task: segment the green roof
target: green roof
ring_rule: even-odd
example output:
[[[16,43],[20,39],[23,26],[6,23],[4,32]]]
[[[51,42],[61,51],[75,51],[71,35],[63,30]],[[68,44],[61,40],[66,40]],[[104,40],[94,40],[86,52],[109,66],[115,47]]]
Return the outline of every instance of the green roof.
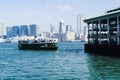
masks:
[[[98,15],[84,20],[84,22],[86,22],[90,20],[92,20],[103,17],[108,16],[112,14],[115,14],[120,13],[120,7],[118,8],[107,11],[103,14]]]

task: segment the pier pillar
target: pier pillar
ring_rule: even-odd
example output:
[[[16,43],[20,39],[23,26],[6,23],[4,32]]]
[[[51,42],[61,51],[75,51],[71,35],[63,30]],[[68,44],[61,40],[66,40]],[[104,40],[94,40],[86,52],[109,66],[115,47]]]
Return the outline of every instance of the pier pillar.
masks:
[[[110,27],[109,18],[107,18],[107,32],[108,30],[107,35],[107,41],[109,45],[110,43]]]
[[[90,27],[89,23],[87,23],[88,29],[88,43],[90,43],[90,37],[89,39],[90,35],[90,30],[89,32],[90,28]]]
[[[117,16],[117,45],[119,45],[120,44],[119,40],[120,42],[120,28],[119,21],[120,23],[119,18],[119,16]]]
[[[92,20],[92,43],[94,43],[94,24]]]
[[[99,44],[101,44],[101,24],[100,19],[98,24],[99,32]]]

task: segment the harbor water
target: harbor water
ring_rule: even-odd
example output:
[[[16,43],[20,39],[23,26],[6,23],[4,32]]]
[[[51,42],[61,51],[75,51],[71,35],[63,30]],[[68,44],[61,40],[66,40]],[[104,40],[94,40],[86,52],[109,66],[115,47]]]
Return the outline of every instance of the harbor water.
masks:
[[[0,43],[0,80],[120,80],[120,58],[113,57],[107,56],[97,55],[88,53],[84,51],[84,42],[61,42],[60,41],[58,50],[54,51],[40,50],[19,50],[17,44],[9,43]]]

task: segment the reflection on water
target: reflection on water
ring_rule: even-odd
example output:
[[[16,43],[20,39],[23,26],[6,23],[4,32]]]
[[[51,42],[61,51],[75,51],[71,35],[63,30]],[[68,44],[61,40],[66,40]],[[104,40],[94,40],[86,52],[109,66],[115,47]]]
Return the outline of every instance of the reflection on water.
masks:
[[[90,74],[90,79],[95,80],[120,80],[120,67],[119,69],[120,65],[120,59],[119,58],[104,56],[100,56],[96,55],[95,57],[95,55],[91,55],[90,57],[89,55],[88,63],[89,67],[88,65]]]

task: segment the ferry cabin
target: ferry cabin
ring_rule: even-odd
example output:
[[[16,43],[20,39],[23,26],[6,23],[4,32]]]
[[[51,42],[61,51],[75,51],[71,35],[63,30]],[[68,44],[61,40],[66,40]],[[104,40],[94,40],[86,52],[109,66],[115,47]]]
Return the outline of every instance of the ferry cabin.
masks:
[[[107,11],[103,14],[95,17],[89,18],[84,20],[85,23],[87,23],[88,30],[88,34],[87,39],[88,39],[88,43],[85,44],[85,50],[89,50],[87,51],[91,50],[89,49],[90,47],[94,48],[96,48],[89,45],[99,45],[95,47],[97,47],[102,45],[102,47],[107,45],[111,46],[114,45],[118,47],[120,44],[120,8],[115,8],[117,9],[114,9]]]

